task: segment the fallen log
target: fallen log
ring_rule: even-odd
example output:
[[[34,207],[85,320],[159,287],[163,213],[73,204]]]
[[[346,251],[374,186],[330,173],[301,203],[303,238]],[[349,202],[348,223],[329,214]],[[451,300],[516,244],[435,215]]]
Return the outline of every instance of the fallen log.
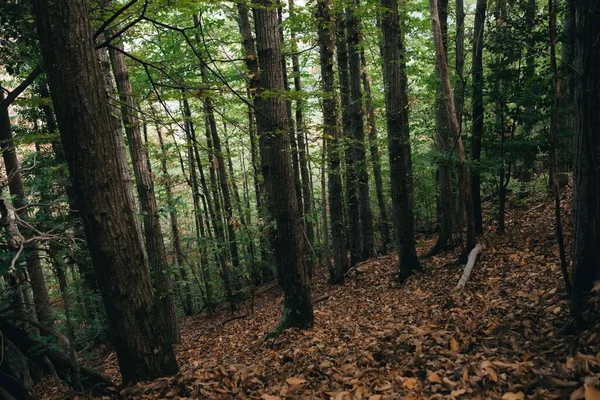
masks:
[[[464,270],[462,275],[456,287],[458,289],[462,289],[464,288],[471,273],[475,263],[478,255],[483,249],[482,245],[478,243],[471,251],[469,254],[467,263]]]

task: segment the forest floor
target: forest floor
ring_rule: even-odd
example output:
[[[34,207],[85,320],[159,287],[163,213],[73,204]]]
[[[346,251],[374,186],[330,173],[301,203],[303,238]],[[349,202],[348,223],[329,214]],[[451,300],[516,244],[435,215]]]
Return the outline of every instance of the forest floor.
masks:
[[[412,277],[400,287],[391,281],[397,260],[391,256],[370,260],[356,268],[342,287],[326,284],[326,271],[318,270],[314,280],[315,324],[309,331],[287,330],[276,341],[264,342],[265,335],[278,323],[283,295],[276,286],[257,297],[253,315],[231,321],[227,312],[211,316],[201,315],[181,319],[182,344],[177,346],[180,375],[119,389],[123,398],[314,399],[421,399],[444,398],[481,399],[600,399],[600,391],[594,387],[600,376],[600,342],[598,325],[576,335],[563,334],[570,321],[567,300],[558,261],[558,250],[553,233],[553,204],[546,202],[511,210],[507,215],[507,231],[503,234],[489,234],[481,241],[484,248],[464,291],[454,290],[464,268],[456,262],[460,249],[423,260],[426,272]],[[108,351],[89,365],[119,381],[119,372],[114,352]],[[46,393],[46,398],[64,398],[68,393],[54,384]],[[420,253],[433,246],[433,238],[419,242]],[[571,221],[570,202],[564,201],[564,221]],[[571,235],[568,225],[566,235],[569,247]]]

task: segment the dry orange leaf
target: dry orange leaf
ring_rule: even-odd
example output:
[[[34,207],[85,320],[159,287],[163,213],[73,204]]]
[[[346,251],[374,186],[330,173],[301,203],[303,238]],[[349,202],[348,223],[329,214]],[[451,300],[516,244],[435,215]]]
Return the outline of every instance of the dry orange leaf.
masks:
[[[437,383],[441,384],[442,382],[441,378],[440,377],[437,373],[434,372],[430,374],[429,375],[427,378],[428,381],[432,383]]]
[[[592,386],[586,384],[584,390],[585,400],[600,400],[600,391],[596,387]]]
[[[417,386],[417,382],[415,378],[408,378],[403,384],[404,387],[408,389],[413,389]]]
[[[523,392],[516,392],[518,393],[511,392],[507,392],[502,396],[502,400],[522,400],[526,397],[525,396]]]
[[[450,340],[450,348],[452,352],[456,353],[460,352],[460,345],[458,341],[454,338],[452,337]]]
[[[281,397],[277,396],[275,396],[267,394],[264,394],[260,397],[264,400],[281,400]]]
[[[376,392],[381,392],[386,391],[391,389],[392,387],[391,383],[388,381],[387,380],[384,384],[376,386],[375,389]]]
[[[306,380],[298,377],[289,377],[291,378],[287,378],[286,381],[289,385],[293,386],[294,385],[299,385],[304,383],[307,382]]]

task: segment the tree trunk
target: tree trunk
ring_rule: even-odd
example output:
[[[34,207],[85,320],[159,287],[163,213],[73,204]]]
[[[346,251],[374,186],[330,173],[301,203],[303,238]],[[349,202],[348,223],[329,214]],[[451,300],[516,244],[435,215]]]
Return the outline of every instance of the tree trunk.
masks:
[[[157,133],[160,149],[160,158],[162,177],[161,179],[166,196],[167,206],[169,210],[170,226],[171,230],[173,250],[179,273],[181,277],[181,289],[183,293],[183,306],[185,314],[189,316],[193,314],[194,309],[191,289],[185,265],[185,261],[181,243],[181,238],[179,230],[179,225],[175,199],[174,199],[171,187],[172,183],[172,179],[168,171],[167,154],[162,135],[161,128],[157,126]]]
[[[302,202],[303,206],[304,220],[308,242],[312,246],[315,234],[313,226],[312,205],[312,196],[310,172],[307,159],[307,148],[308,144],[305,140],[305,134],[308,134],[304,121],[304,102],[302,98],[302,87],[300,73],[300,67],[296,34],[295,30],[291,28],[291,40],[292,62],[294,86],[296,94],[296,108],[295,113],[299,163],[301,176]],[[288,0],[289,9],[288,11],[291,19],[294,15],[294,0]]]
[[[112,118],[95,50],[88,18],[88,2],[81,0],[35,0],[34,8],[44,61],[71,177],[99,285],[106,309],[124,382],[154,379],[158,377],[177,373],[178,367],[164,321],[156,317],[157,311],[142,240],[135,216],[135,204],[129,182],[121,168],[125,154],[119,146],[115,132],[118,128]]]
[[[352,266],[360,262],[361,254],[361,231],[359,213],[358,190],[358,184],[356,176],[355,155],[353,149],[351,133],[352,129],[350,107],[350,80],[348,66],[348,50],[346,30],[346,21],[344,13],[340,12],[337,19],[336,36],[336,50],[340,90],[342,126],[342,132],[345,160],[345,178],[346,208],[346,220],[348,224],[348,240],[350,255],[350,263]]]
[[[454,95],[455,99],[458,123],[462,133],[462,121],[464,102],[465,89],[464,68],[464,42],[465,32],[464,21],[465,17],[464,6],[464,0],[456,0],[455,3],[456,28],[455,49],[455,62],[456,82],[457,82]]]
[[[292,101],[288,98],[286,101],[286,108],[288,125],[286,129],[290,137],[290,144],[292,161],[294,176],[294,182],[298,205],[301,211],[303,210],[302,193],[302,185],[300,175],[300,168],[296,135],[295,122],[293,118],[292,107]],[[284,88],[285,92],[289,94],[290,88],[288,78],[287,63],[285,54],[282,51],[282,59],[281,61],[283,70]],[[280,40],[283,44],[284,38],[282,23],[283,19],[283,10],[280,2],[277,9],[279,28]],[[303,218],[301,223],[304,223]]]
[[[376,190],[376,195],[378,203],[380,220],[378,225],[382,238],[382,252],[387,253],[391,242],[388,223],[388,219],[385,201],[382,176],[381,175],[381,158],[379,150],[375,110],[372,97],[371,88],[371,78],[368,73],[364,50],[361,50],[362,78],[363,87],[366,99],[366,107],[368,119],[368,125],[367,130],[368,134],[371,159]]]
[[[171,279],[168,268],[167,258],[160,221],[151,170],[149,168],[148,157],[144,146],[135,104],[132,95],[133,90],[130,82],[128,69],[123,54],[112,48],[108,51],[121,103],[120,107],[123,124],[127,138],[136,184],[137,192],[143,217],[143,223],[146,249],[151,273],[151,278],[155,288],[155,294],[170,337],[174,344],[181,341],[177,318],[177,312]],[[120,47],[120,43],[115,46]]]
[[[483,57],[484,31],[487,0],[477,0],[476,6],[473,39],[472,72],[473,89],[472,96],[472,126],[471,149],[471,159],[472,163],[471,174],[471,183],[473,202],[475,226],[476,233],[480,235],[483,234],[483,226],[481,200],[480,168],[479,166],[481,154],[481,145],[484,128],[483,81]]]
[[[600,163],[600,102],[600,41],[600,0],[576,0],[576,31],[575,68],[579,73],[575,76],[574,99],[574,153],[575,161],[574,184],[573,273],[571,307],[572,314],[578,318],[586,306],[585,300],[599,274],[600,268],[600,197],[600,173],[597,167]]]
[[[440,72],[440,78],[446,103],[448,120],[450,128],[455,140],[460,165],[458,170],[460,188],[462,191],[467,223],[466,222],[467,240],[465,251],[467,255],[475,245],[476,241],[474,214],[469,175],[469,169],[466,163],[466,159],[455,107],[443,42],[438,9],[436,0],[429,0],[430,5],[433,33],[435,44],[436,62]]]
[[[197,139],[188,101],[185,97],[183,100],[183,110],[186,120],[186,131],[188,143],[188,160],[190,169],[191,185],[195,194],[195,215],[197,239],[199,247],[204,235],[204,225],[202,221],[202,215],[200,207],[200,201],[201,197],[198,189],[197,176],[197,172],[199,172],[200,180],[204,193],[202,199],[206,199],[207,206],[210,216],[216,241],[215,258],[220,262],[220,276],[224,283],[226,295],[232,313],[236,311],[237,307],[230,278],[229,267],[227,263],[226,253],[221,247],[224,242],[225,238],[221,223],[220,210],[220,204],[215,185],[211,182],[213,190],[213,194],[217,194],[217,198],[211,196],[204,174],[197,146]],[[202,269],[206,287],[207,301],[211,296],[212,291],[209,284],[209,266],[207,256],[205,252],[205,258],[202,262]],[[214,170],[211,168],[211,181],[214,181]],[[208,302],[212,307],[212,299]],[[207,139],[210,137],[207,130]]]
[[[338,102],[335,94],[333,69],[334,63],[334,40],[333,19],[330,13],[330,0],[318,0],[317,9],[318,32],[320,52],[321,86],[323,92],[329,95],[322,98],[323,119],[323,140],[327,142],[328,180],[329,215],[330,217],[333,259],[329,270],[330,282],[335,283],[343,282],[345,273],[348,269],[348,258],[347,254],[342,196],[341,163],[341,154],[340,131],[338,125]],[[327,236],[328,232],[324,230],[323,235]]]
[[[254,109],[260,109],[260,98],[257,94],[260,88],[260,74],[254,39],[252,33],[249,16],[248,7],[238,2],[239,26],[242,37],[245,57],[245,63],[249,78],[247,84],[249,94],[252,100]],[[257,137],[260,137],[257,124],[253,124],[254,118],[254,111],[249,107],[249,128],[252,162],[254,177],[255,191],[257,210],[259,217],[265,222],[268,217],[268,213],[266,207],[266,197],[264,181],[260,171],[260,157]],[[264,282],[270,281],[273,277],[273,271],[271,267],[271,263],[272,257],[270,252],[268,240],[266,240],[266,235],[260,233],[261,263],[261,281]]]
[[[439,232],[437,241],[434,247],[428,254],[433,255],[440,251],[452,248],[456,217],[455,216],[456,211],[454,206],[455,202],[452,180],[451,155],[454,144],[450,137],[448,119],[440,75],[439,67],[436,66],[436,74],[438,78],[436,85],[436,99],[435,103],[436,111],[435,127],[436,125],[435,140],[436,149],[440,159],[438,167],[438,177],[437,175],[439,193],[438,220]],[[447,56],[447,34],[448,0],[437,0],[438,8],[440,16],[440,25],[444,49],[444,52]]]
[[[387,124],[391,188],[396,247],[399,260],[398,271],[398,279],[402,281],[409,277],[413,272],[421,269],[415,246],[413,207],[413,188],[411,150],[409,133],[407,84],[405,51],[403,30],[400,24],[398,4],[398,0],[381,0],[381,5],[384,10],[381,21],[383,36],[383,74],[385,81],[386,120]]]
[[[12,130],[7,106],[0,109],[0,144],[8,181],[9,190],[10,194],[13,198],[12,202],[18,217],[27,220],[29,214],[28,205],[18,160],[12,134]],[[39,321],[52,326],[51,314],[52,316],[52,311],[49,304],[48,293],[45,282],[37,240],[33,240],[24,245],[26,257],[25,258],[26,268],[30,277],[36,313]],[[24,230],[23,233],[26,237],[34,234],[34,232],[28,232]],[[4,92],[0,89],[0,101],[4,99]]]
[[[306,328],[312,326],[314,317],[312,303],[309,269],[307,264],[306,243],[300,222],[300,212],[295,191],[293,171],[289,156],[289,135],[279,134],[288,127],[285,99],[279,96],[270,96],[261,98],[261,107],[256,114],[256,120],[261,133],[260,140],[261,158],[263,173],[269,198],[269,210],[276,223],[273,234],[273,245],[283,284],[284,296],[284,307],[283,314],[278,326],[272,333],[276,335],[288,327]],[[271,0],[255,1],[258,7],[254,8],[254,15],[256,38],[261,74],[261,90],[283,94],[285,90],[281,46],[277,13]]]
[[[566,257],[561,217],[560,196],[560,191],[558,171],[558,165],[556,153],[557,148],[561,98],[560,85],[561,85],[556,55],[556,12],[555,5],[553,0],[548,0],[549,18],[549,34],[550,44],[551,66],[553,74],[554,98],[554,102],[552,111],[550,131],[550,162],[553,173],[552,188],[555,206],[555,235],[558,243],[560,264],[567,292],[570,292],[570,282]]]
[[[361,46],[361,34],[360,22],[354,10],[360,6],[360,0],[354,0],[354,4],[346,8],[347,22],[348,58],[350,85],[350,114],[352,137],[351,146],[354,152],[356,173],[358,188],[358,198],[361,233],[361,251],[360,260],[363,261],[375,255],[372,214],[370,205],[367,162],[366,157],[362,98],[361,79],[361,62],[360,58]]]

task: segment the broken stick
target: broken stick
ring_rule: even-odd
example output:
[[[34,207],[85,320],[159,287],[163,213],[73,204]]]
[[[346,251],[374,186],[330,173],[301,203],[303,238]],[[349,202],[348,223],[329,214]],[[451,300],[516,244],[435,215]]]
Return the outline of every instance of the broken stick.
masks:
[[[463,273],[456,287],[458,289],[463,289],[471,273],[477,258],[477,257],[482,250],[483,249],[482,245],[478,243],[471,251],[468,256],[468,260]]]

